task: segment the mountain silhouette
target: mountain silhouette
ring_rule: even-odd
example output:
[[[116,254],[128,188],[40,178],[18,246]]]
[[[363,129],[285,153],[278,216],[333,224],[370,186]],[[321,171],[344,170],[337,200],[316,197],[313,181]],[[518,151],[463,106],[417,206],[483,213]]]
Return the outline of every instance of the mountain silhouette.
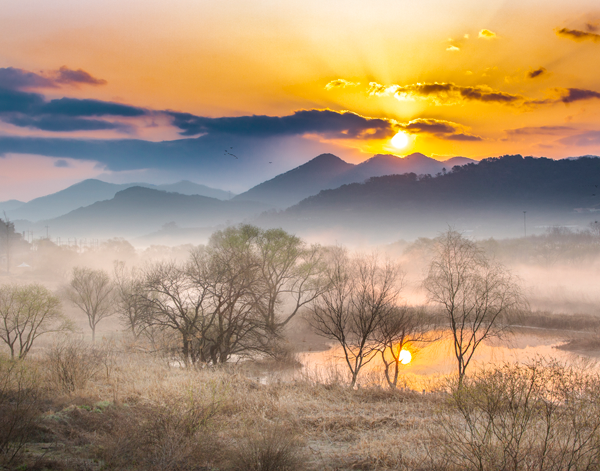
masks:
[[[158,231],[166,225],[172,225],[182,227],[207,227],[227,223],[237,223],[248,217],[257,215],[269,207],[260,203],[239,201],[226,201],[198,195],[188,195],[135,186],[118,192],[111,199],[97,202],[85,207],[79,208],[59,217],[43,221],[33,225],[36,230],[49,226],[51,235],[55,237],[59,236],[63,238],[78,237],[136,237]],[[19,230],[28,229],[19,225]]]
[[[4,214],[2,213],[12,211],[17,209],[25,204],[24,202],[18,200],[12,199],[13,200],[9,200],[1,202],[0,203],[0,218],[4,218]]]
[[[332,154],[321,154],[308,162],[298,167],[277,176],[252,188],[246,192],[235,196],[235,200],[246,200],[257,201],[269,204],[275,207],[285,208],[302,200],[307,197],[319,193],[322,189],[336,188],[336,178],[355,167]]]
[[[325,189],[333,189],[345,184],[362,182],[369,178],[379,176],[410,173],[436,175],[444,169],[451,170],[451,166],[475,162],[474,160],[459,157],[445,162],[441,162],[419,153],[413,153],[402,158],[394,155],[386,154],[379,154],[357,165],[349,164],[333,154],[322,154],[303,165],[256,186],[246,192],[235,197],[239,200],[253,200],[269,204],[279,208],[285,208],[297,203],[303,199],[316,194]]]
[[[584,228],[600,209],[600,196],[595,196],[595,187],[600,179],[600,158],[584,158],[555,160],[514,155],[487,159],[475,164],[455,166],[453,170],[434,178],[428,175],[419,176],[414,173],[373,177],[363,183],[347,184],[335,189],[325,190],[304,200],[280,214],[261,216],[262,223],[269,226],[279,225],[291,231],[302,233],[323,231],[334,227],[343,232],[362,232],[383,241],[390,234],[410,238],[442,232],[450,225],[469,230],[482,237],[497,236],[521,236],[524,230],[524,210],[532,230],[557,225],[577,225]]]
[[[87,179],[58,192],[34,199],[11,210],[7,210],[8,216],[14,220],[38,221],[58,217],[78,208],[88,206],[96,202],[111,199],[118,192],[131,187],[138,186],[145,187],[191,195],[195,194],[223,199],[229,199],[229,193],[187,181],[182,181],[174,184],[156,185],[141,183],[113,184],[94,179]]]

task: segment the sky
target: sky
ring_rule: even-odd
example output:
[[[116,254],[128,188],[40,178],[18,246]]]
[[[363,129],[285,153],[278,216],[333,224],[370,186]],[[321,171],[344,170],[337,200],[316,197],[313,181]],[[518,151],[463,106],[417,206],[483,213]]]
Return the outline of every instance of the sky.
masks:
[[[514,153],[555,158],[600,154],[600,7],[596,1],[470,0],[444,1],[360,0],[222,0],[218,2],[201,0],[53,0],[2,0],[0,47],[0,201],[16,198],[25,201],[63,188],[84,178],[99,178],[105,181],[167,183],[185,179],[235,192],[243,191],[328,151],[355,164],[382,152],[402,156],[417,152],[442,160],[458,155],[477,159]]]

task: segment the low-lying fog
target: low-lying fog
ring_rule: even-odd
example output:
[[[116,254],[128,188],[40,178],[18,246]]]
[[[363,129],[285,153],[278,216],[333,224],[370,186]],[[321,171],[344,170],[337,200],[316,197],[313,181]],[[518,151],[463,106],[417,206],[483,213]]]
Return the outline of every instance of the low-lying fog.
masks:
[[[490,362],[523,361],[539,355],[563,359],[573,359],[575,354],[554,347],[571,341],[572,350],[592,357],[599,353],[583,344],[578,348],[578,339],[586,338],[597,329],[595,318],[600,325],[600,292],[598,288],[600,265],[600,236],[589,231],[578,232],[562,229],[526,238],[477,241],[488,256],[500,262],[517,276],[531,312],[528,320],[517,322],[513,334],[501,340],[486,340],[473,359],[476,369]],[[103,270],[113,277],[116,262],[124,262],[126,267],[146,267],[155,262],[173,260],[182,262],[188,259],[192,245],[137,248],[124,239],[114,239],[83,246],[60,246],[43,239],[30,244],[22,244],[9,255],[10,273],[6,273],[6,258],[1,266],[0,283],[40,283],[60,295],[70,279],[74,266]],[[365,246],[350,248],[352,252],[367,253],[377,252],[380,256],[400,263],[403,271],[402,301],[405,305],[430,307],[422,285],[432,256],[433,239],[422,238],[412,242],[402,241],[383,246]],[[313,333],[299,313],[287,329],[287,339],[304,367],[293,374],[322,375],[336,374],[345,368],[339,348]],[[412,344],[412,362],[401,369],[402,383],[418,389],[425,386],[428,377],[452,372],[456,367],[450,338],[445,332],[436,342]],[[86,338],[91,335],[85,314],[63,298],[62,309]],[[96,335],[107,337],[126,335],[125,328],[116,315],[100,321]],[[377,357],[365,370],[363,381],[382,382],[381,363]]]

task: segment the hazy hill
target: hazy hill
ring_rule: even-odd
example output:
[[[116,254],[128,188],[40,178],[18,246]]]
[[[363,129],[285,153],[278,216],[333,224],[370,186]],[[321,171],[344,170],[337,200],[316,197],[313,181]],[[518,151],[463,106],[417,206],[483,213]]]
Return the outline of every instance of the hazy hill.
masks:
[[[1,202],[0,203],[0,218],[4,218],[3,212],[7,212],[12,211],[20,207],[25,204],[24,202],[17,200],[12,199],[14,200],[9,200]]]
[[[22,219],[23,220],[36,221],[58,217],[78,208],[87,206],[99,201],[107,200],[113,198],[117,192],[136,186],[145,187],[191,195],[196,194],[216,198],[229,199],[229,193],[222,190],[218,190],[187,181],[164,185],[155,185],[144,183],[113,184],[94,179],[88,179],[55,193],[34,199],[15,208],[7,211],[8,216],[14,220]]]
[[[204,185],[191,182],[187,180],[183,180],[179,182],[171,184],[151,185],[147,184],[137,185],[135,186],[143,186],[169,192],[174,192],[186,195],[196,195],[205,196],[222,200],[226,200],[231,199],[234,195],[230,192],[219,189],[212,188]]]
[[[378,176],[410,173],[435,175],[441,172],[445,168],[449,171],[455,165],[462,165],[476,161],[460,157],[454,158],[445,162],[441,162],[419,153],[415,153],[402,158],[394,155],[377,155],[357,165],[349,164],[333,154],[322,154],[303,165],[254,187],[246,192],[239,195],[235,199],[260,201],[280,208],[284,208],[294,204],[309,196],[318,194],[321,190],[337,188],[341,185],[358,182],[362,182],[369,178]]]
[[[241,194],[236,196],[234,200],[250,200],[263,202],[277,207],[284,208],[296,203],[307,197],[318,193],[324,189],[336,187],[335,179],[355,166],[332,154],[321,154],[308,162],[298,167],[260,184]]]
[[[504,156],[462,166],[436,178],[418,176],[414,174],[396,175],[372,178],[362,184],[356,183],[325,191],[304,200],[281,214],[262,218],[264,224],[277,224],[299,232],[331,230],[336,227],[341,231],[353,230],[376,235],[383,239],[390,235],[409,238],[421,235],[432,235],[447,228],[449,224],[482,236],[521,236],[524,231],[524,210],[531,231],[543,231],[545,227],[555,225],[587,225],[600,209],[600,193],[596,185],[600,186],[600,159],[588,158],[557,160],[516,156]]]
[[[131,187],[115,194],[114,198],[97,202],[59,217],[41,222],[33,226],[38,230],[44,226],[48,226],[52,237],[93,237],[97,238],[122,237],[136,237],[161,230],[162,226],[173,227],[204,227],[227,223],[237,223],[248,217],[254,216],[268,208],[264,205],[252,202],[225,201],[198,195],[186,195],[142,187]],[[19,226],[19,230],[27,230]]]

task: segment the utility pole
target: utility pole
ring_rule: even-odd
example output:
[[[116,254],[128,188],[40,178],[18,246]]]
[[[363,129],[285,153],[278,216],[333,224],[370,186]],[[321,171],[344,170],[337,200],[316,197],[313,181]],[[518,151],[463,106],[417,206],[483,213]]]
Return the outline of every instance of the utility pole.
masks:
[[[526,211],[523,211],[524,217],[524,235],[525,239],[527,237],[526,224]]]

